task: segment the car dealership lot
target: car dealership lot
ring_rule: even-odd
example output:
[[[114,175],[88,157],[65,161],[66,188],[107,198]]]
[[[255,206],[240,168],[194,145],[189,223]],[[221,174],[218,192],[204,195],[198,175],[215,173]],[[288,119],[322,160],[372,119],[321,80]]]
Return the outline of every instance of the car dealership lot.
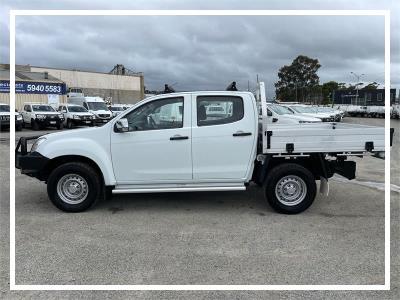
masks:
[[[384,284],[384,192],[379,189],[384,179],[384,161],[370,157],[358,160],[357,182],[331,180],[331,192],[329,197],[318,196],[313,206],[302,214],[292,216],[276,214],[263,199],[261,190],[253,186],[246,192],[190,193],[120,195],[101,203],[85,213],[75,214],[64,213],[56,209],[47,198],[46,186],[35,179],[23,176],[16,169],[16,284]],[[398,241],[399,203],[399,194],[395,187],[400,186],[399,169],[399,120],[391,120],[395,133],[391,169],[393,189],[391,193],[392,215],[392,284],[399,281]],[[0,140],[1,219],[2,241],[8,241],[9,185],[8,132],[2,132]],[[344,121],[383,126],[383,119],[344,118]],[[2,243],[1,265],[8,265],[8,243]],[[24,130],[16,136],[36,135],[58,130],[39,131]],[[1,272],[2,290],[5,295],[7,288],[8,272]]]

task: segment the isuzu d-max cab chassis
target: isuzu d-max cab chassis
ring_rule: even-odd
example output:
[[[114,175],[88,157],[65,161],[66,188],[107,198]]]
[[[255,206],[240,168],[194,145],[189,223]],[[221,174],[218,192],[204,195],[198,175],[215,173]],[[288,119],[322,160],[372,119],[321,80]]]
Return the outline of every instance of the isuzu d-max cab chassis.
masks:
[[[113,194],[167,192],[212,191],[243,191],[252,182],[263,187],[268,202],[277,211],[290,214],[302,212],[313,203],[317,191],[316,180],[320,180],[320,190],[327,194],[328,186],[327,181],[335,172],[349,179],[355,178],[356,163],[347,159],[353,156],[363,156],[369,152],[377,154],[384,151],[384,128],[338,123],[318,123],[287,125],[272,124],[267,122],[267,106],[263,84],[262,82],[256,97],[250,92],[226,91],[188,92],[159,95],[143,100],[121,114],[102,127],[55,133],[37,137],[30,150],[28,146],[28,138],[21,138],[16,148],[16,166],[24,174],[35,177],[47,183],[48,196],[57,208],[70,212],[78,212],[86,210],[98,200]],[[222,106],[224,113],[210,114],[209,106]]]

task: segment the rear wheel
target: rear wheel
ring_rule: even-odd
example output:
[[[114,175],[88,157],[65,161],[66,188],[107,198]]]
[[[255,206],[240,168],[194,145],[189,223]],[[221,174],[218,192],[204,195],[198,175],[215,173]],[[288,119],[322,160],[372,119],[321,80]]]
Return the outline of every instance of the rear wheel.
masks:
[[[272,169],[267,177],[264,185],[265,191],[265,196],[270,205],[277,211],[282,213],[291,214],[299,213],[307,209],[314,201],[316,194],[316,185],[314,176],[309,170],[300,165],[292,163],[286,163],[279,165]]]
[[[56,207],[67,212],[81,212],[89,208],[102,197],[102,188],[100,176],[92,167],[85,163],[75,162],[71,162],[61,165],[52,171],[48,179],[47,188],[49,198]]]

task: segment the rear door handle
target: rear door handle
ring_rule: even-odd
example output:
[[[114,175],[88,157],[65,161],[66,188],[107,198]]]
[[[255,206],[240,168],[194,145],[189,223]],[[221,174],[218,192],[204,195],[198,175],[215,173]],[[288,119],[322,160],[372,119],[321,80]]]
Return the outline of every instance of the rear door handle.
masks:
[[[244,136],[249,136],[253,134],[251,132],[247,132],[239,131],[235,133],[233,133],[234,138],[235,137]]]
[[[190,138],[187,136],[175,135],[171,137],[170,136],[170,140],[185,140]]]

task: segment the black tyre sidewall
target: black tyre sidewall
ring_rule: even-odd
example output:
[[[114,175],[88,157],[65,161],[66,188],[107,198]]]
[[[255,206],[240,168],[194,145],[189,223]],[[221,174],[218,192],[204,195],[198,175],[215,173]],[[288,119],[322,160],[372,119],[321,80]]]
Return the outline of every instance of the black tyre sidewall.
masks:
[[[66,163],[56,168],[50,175],[48,179],[47,186],[48,195],[53,204],[58,208],[64,211],[69,212],[80,212],[84,211],[92,206],[101,196],[101,190],[102,192],[99,176],[95,170],[88,165],[83,163]],[[86,181],[88,185],[89,193],[87,197],[84,201],[80,203],[75,205],[66,203],[58,196],[57,189],[57,185],[59,180],[66,174],[77,174],[83,177]]]
[[[317,189],[314,176],[311,172],[302,166],[297,164],[291,163],[286,163],[277,166],[273,169],[272,169],[265,182],[265,196],[270,205],[277,211],[281,213],[290,214],[296,214],[302,212],[311,206],[315,198]],[[275,195],[275,191],[276,185],[281,178],[290,175],[295,175],[303,179],[307,187],[307,193],[304,200],[300,203],[296,205],[292,206],[288,206],[280,202]]]
[[[33,130],[39,130],[40,128],[39,124],[34,120],[32,120],[31,126]]]
[[[72,126],[72,122],[69,118],[67,121],[67,127],[68,129],[72,129],[73,125]]]

